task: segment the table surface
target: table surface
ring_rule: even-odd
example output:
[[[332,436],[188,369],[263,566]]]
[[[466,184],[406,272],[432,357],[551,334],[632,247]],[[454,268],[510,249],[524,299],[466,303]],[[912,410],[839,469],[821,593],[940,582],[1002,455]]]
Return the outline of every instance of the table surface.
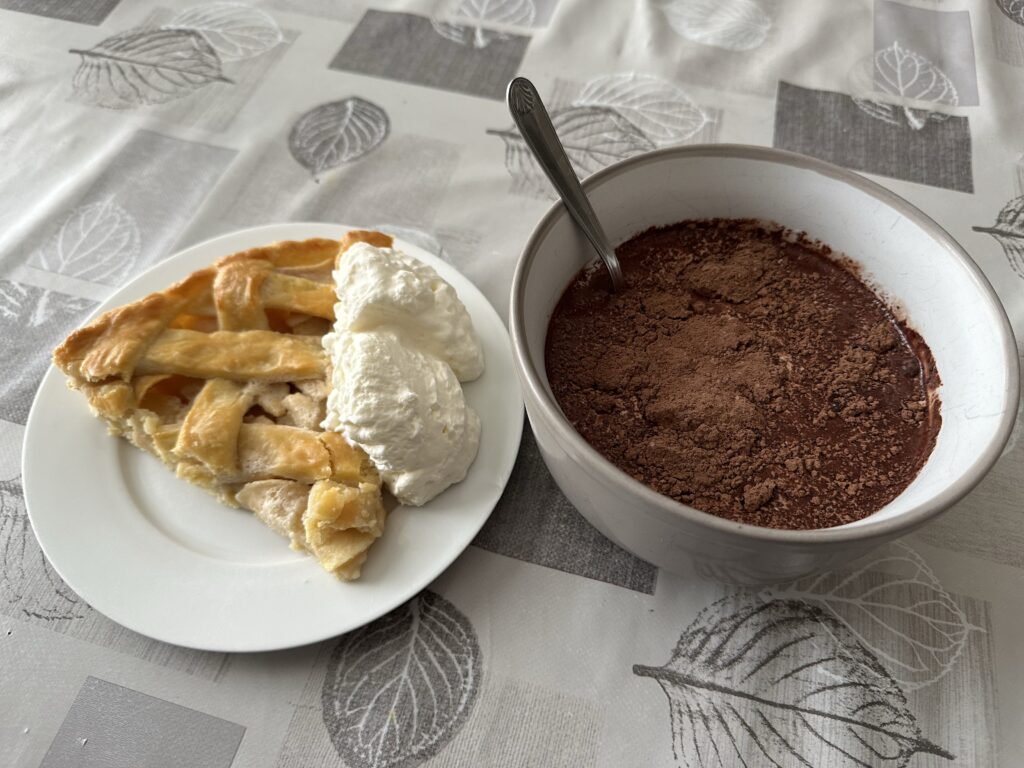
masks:
[[[513,261],[552,195],[512,128],[501,96],[517,72],[531,77],[545,95],[582,174],[642,150],[678,143],[741,142],[796,150],[858,170],[907,198],[945,226],[984,268],[1020,334],[1024,324],[1024,146],[1024,2],[1020,0],[405,0],[275,0],[197,5],[166,0],[0,0],[0,316],[4,369],[0,382],[0,760],[4,766],[573,766],[1012,766],[1024,752],[1024,508],[1024,445],[1014,442],[981,486],[931,525],[843,571],[780,588],[750,591],[662,572],[611,545],[584,522],[555,487],[527,430],[508,491],[476,543],[423,594],[369,628],[313,646],[256,656],[204,653],[163,645],[113,624],[78,598],[45,563],[26,518],[19,469],[25,419],[51,348],[118,284],[181,248],[226,231],[280,221],[335,221],[387,229],[444,257],[471,278],[505,317]],[[783,649],[799,637],[822,652],[804,664]],[[1002,236],[975,230],[998,223]]]

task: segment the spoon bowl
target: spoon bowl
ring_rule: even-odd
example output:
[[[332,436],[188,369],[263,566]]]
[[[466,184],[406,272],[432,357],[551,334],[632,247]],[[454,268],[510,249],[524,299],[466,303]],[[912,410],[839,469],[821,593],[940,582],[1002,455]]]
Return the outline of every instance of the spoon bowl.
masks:
[[[584,185],[613,242],[619,243],[648,228],[695,218],[750,218],[772,220],[823,241],[858,264],[863,278],[903,314],[930,347],[941,379],[942,425],[933,451],[915,480],[889,504],[863,519],[830,529],[778,530],[738,523],[711,515],[657,493],[610,463],[581,437],[560,409],[546,378],[544,351],[549,321],[567,283],[592,259],[592,250],[560,205],[555,204],[539,222],[518,261],[513,281],[509,325],[527,410],[540,453],[564,494],[597,529],[627,550],[667,570],[688,575],[694,571],[741,584],[780,582],[841,565],[926,523],[961,499],[990,470],[1006,443],[1016,415],[1019,388],[1016,345],[1005,313],[989,282],[961,246],[933,220],[894,193],[850,171],[794,153],[740,145],[698,145],[662,149],[622,161],[587,178]]]

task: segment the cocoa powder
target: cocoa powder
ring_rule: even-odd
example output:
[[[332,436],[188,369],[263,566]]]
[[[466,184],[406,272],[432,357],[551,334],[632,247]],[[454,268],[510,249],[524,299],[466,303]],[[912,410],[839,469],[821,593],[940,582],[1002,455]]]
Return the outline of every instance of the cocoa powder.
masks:
[[[935,390],[938,380],[929,350],[846,265],[832,258],[829,250],[776,225],[753,221],[717,219],[685,222],[639,234],[617,249],[628,288],[612,294],[605,271],[592,264],[569,285],[550,321],[546,354],[547,376],[559,405],[581,435],[612,463],[659,492],[709,513],[760,526],[794,529],[830,527],[862,518],[888,503],[914,479],[933,447],[941,421]]]

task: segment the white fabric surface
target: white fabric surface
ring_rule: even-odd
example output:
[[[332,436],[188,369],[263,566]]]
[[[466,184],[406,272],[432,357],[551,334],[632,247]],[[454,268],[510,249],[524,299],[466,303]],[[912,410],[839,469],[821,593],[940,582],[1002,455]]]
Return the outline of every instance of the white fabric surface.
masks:
[[[114,625],[77,598],[46,565],[25,519],[19,468],[25,416],[52,347],[117,285],[183,247],[228,230],[280,221],[321,220],[386,228],[441,254],[477,283],[504,317],[513,262],[551,195],[514,136],[500,93],[511,75],[529,75],[546,96],[582,173],[642,150],[682,142],[741,142],[795,149],[861,170],[916,204],[952,233],[987,272],[1020,335],[1024,328],[1024,219],[1010,203],[1024,193],[1020,126],[1024,117],[1024,4],[1018,0],[441,0],[274,0],[194,6],[169,0],[0,0],[0,402],[0,763],[6,766],[167,765],[167,743],[180,744],[180,765],[301,766],[743,765],[1014,766],[1024,754],[1024,572],[1024,446],[1014,440],[997,467],[969,497],[928,527],[842,573],[755,594],[662,573],[614,548],[588,527],[553,487],[528,433],[509,492],[479,541],[420,598],[370,629],[400,645],[434,622],[451,632],[421,646],[440,670],[411,679],[391,707],[366,699],[357,681],[390,692],[403,657],[363,655],[366,633],[286,652],[246,656],[200,653],[161,645]],[[784,648],[796,626],[822,654],[813,671],[837,680],[834,690],[814,693]],[[718,664],[691,642],[721,643],[731,629],[736,665]],[[651,677],[679,642],[679,655],[660,688]],[[134,715],[149,697],[160,700],[148,720]]]

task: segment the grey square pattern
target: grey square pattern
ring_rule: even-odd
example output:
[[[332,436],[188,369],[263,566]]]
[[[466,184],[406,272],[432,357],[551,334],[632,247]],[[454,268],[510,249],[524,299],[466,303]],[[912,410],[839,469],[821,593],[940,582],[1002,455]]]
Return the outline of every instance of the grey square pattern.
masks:
[[[101,24],[115,7],[119,4],[120,0],[0,0],[0,9],[10,10],[67,21],[95,26]]]
[[[906,123],[889,123],[867,114],[847,95],[830,91],[807,89],[780,80],[777,94],[773,146],[810,155],[855,170],[962,192],[974,192],[969,124],[967,117],[945,116],[939,120],[926,120],[919,130]]]
[[[529,43],[530,37],[491,30],[478,21],[466,24],[432,20],[419,15],[368,10],[329,65],[331,69],[343,70],[498,100],[502,99],[508,82],[516,73]]]
[[[230,768],[245,731],[243,726],[90,676],[85,681],[44,758],[39,768]]]
[[[611,542],[585,520],[560,491],[541,458],[534,436],[527,423],[524,428],[522,441],[516,463],[504,493],[495,510],[473,543],[486,550],[524,561],[648,594],[654,594],[657,578],[656,567],[632,555]]]
[[[446,190],[458,164],[461,150],[457,145],[422,136],[392,133],[370,153],[324,172],[318,181],[288,153],[286,136],[272,143],[254,165],[246,183],[226,197],[228,201],[215,217],[203,222],[201,236],[212,236],[234,228],[260,225],[270,221],[331,221],[343,217],[346,222],[382,223],[382,215],[388,216],[386,223],[431,228]],[[280,197],[268,196],[263,191],[269,188],[279,190]],[[391,172],[394,167],[404,169],[398,174]]]
[[[876,53],[896,43],[903,48],[925,57],[953,82],[957,92],[957,105],[962,106],[974,106],[979,104],[975,59],[969,11],[937,11],[921,8],[915,8],[886,0],[878,0],[875,7],[874,24],[874,45]]]
[[[47,231],[39,233],[27,262],[34,267],[99,284],[117,285],[167,256],[183,229],[236,154],[234,150],[174,138],[146,130],[139,130],[128,141],[76,203],[55,216]]]
[[[4,359],[10,370],[19,373],[0,378],[0,419],[21,424],[25,423],[36,390],[49,363],[50,352],[95,306],[95,302],[51,290],[0,279],[0,335],[4,340]]]
[[[1024,5],[1014,0],[992,0],[987,6],[992,35],[992,43],[995,56],[1001,62],[1019,68],[1024,68]]]

